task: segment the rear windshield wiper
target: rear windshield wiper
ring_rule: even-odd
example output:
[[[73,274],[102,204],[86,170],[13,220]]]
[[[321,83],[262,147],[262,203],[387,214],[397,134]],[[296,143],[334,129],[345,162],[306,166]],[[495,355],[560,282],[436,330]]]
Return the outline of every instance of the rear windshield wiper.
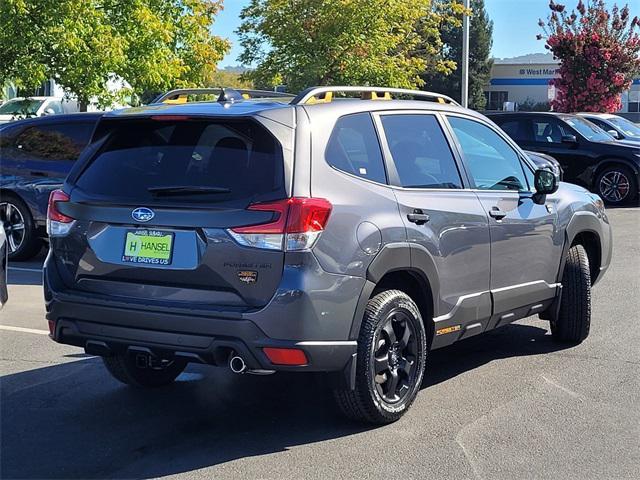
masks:
[[[197,195],[218,194],[231,193],[230,189],[225,187],[205,186],[184,186],[177,185],[173,186],[159,186],[146,188],[153,195],[160,196],[183,195]]]

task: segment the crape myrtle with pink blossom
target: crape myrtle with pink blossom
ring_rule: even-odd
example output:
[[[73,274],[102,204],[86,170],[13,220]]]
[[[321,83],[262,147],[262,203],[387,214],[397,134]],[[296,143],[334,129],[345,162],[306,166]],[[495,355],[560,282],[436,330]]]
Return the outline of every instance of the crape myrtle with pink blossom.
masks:
[[[580,0],[576,8],[569,13],[565,6],[551,0],[549,6],[551,13],[546,22],[539,20],[539,26],[543,28],[543,33],[536,38],[546,40],[545,48],[551,51],[556,59],[560,60],[559,77],[550,81],[556,90],[556,97],[551,103],[553,110],[561,112],[591,111],[596,112],[615,112],[621,108],[621,94],[630,88],[634,76],[640,73],[640,36],[635,32],[640,23],[638,17],[630,18],[628,5],[620,8],[615,4],[608,13],[603,0],[595,0],[586,4]]]

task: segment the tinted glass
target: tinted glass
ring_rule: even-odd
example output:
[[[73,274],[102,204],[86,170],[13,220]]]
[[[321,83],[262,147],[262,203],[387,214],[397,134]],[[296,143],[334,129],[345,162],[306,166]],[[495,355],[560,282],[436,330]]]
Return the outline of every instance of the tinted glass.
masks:
[[[523,119],[516,120],[512,120],[500,122],[497,122],[499,126],[507,135],[517,142],[522,141],[530,141],[532,136],[530,130],[530,126],[529,122]]]
[[[622,117],[612,117],[608,119],[608,120],[626,135],[636,138],[640,138],[640,127],[627,119]]]
[[[576,130],[586,138],[592,141],[611,141],[612,137],[599,127],[584,119],[579,117],[563,117],[563,120],[571,127]],[[567,133],[572,134],[573,132]]]
[[[242,208],[253,202],[281,199],[285,197],[282,152],[280,144],[264,128],[253,122],[245,121],[222,123],[194,120],[183,121],[118,120],[103,123],[104,144],[77,180],[76,186],[87,193],[134,202],[157,203],[185,202],[202,203],[229,203]],[[192,187],[191,192],[181,191],[166,192],[167,187]]]
[[[561,122],[551,117],[547,118],[535,119],[533,121],[533,126],[535,141],[541,143],[561,143],[563,135],[573,135],[576,133]]]
[[[527,184],[520,159],[517,153],[509,144],[490,128],[478,122],[458,117],[449,117],[449,121],[459,141],[465,160],[475,184],[476,188],[486,190],[527,190]]]
[[[462,188],[462,182],[453,155],[442,130],[436,118],[432,115],[385,115],[381,117],[383,126],[391,154],[403,187],[414,188]]]
[[[386,177],[383,160],[378,139],[369,113],[342,116],[337,122],[327,146],[325,155],[328,163],[338,169],[356,176],[381,183],[386,183]]]
[[[70,124],[61,124],[45,125],[34,127],[28,127],[9,141],[16,157],[22,157],[37,160],[59,161],[64,160],[75,161],[88,143],[94,127],[94,123],[72,123]]]

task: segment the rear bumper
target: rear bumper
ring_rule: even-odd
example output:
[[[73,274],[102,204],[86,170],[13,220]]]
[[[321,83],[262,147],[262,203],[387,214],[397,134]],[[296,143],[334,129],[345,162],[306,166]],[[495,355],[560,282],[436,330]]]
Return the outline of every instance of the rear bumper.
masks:
[[[57,297],[49,300],[46,317],[53,322],[53,332],[51,336],[56,342],[82,347],[91,353],[105,355],[122,352],[132,349],[144,351],[163,358],[176,356],[195,362],[224,366],[232,350],[242,355],[249,369],[301,371],[341,371],[349,364],[358,347],[355,341],[304,341],[278,340],[267,337],[254,323],[248,320],[182,315],[152,311],[87,304]],[[308,361],[305,366],[284,366],[272,364],[263,352],[263,347],[297,348],[304,351]]]

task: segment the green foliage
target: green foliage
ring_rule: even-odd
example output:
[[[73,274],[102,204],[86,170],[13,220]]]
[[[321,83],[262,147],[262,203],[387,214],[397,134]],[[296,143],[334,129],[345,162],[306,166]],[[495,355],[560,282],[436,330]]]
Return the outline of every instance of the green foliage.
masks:
[[[518,111],[545,112],[550,111],[550,106],[549,102],[537,102],[531,98],[527,96],[526,100],[518,104]]]
[[[484,0],[471,0],[470,4],[471,10],[469,48],[469,94],[468,103],[470,108],[481,110],[486,107],[486,99],[484,93],[484,86],[488,83],[493,62],[490,58],[490,54],[492,43],[493,23],[489,18],[484,5]],[[446,24],[441,31],[441,38],[443,43],[442,56],[448,61],[455,65],[452,74],[447,77],[429,72],[424,75],[425,89],[445,94],[459,101],[461,96],[462,29],[454,24]],[[451,5],[443,0],[439,0],[442,6]],[[456,0],[452,3],[460,4],[462,0]]]
[[[426,70],[447,74],[452,68],[451,63],[441,60],[439,53],[439,28],[443,22],[455,21],[454,17],[435,10],[430,0],[252,0],[241,13],[242,23],[238,30],[240,42],[244,49],[240,59],[245,65],[256,65],[256,69],[247,73],[257,88],[268,88],[285,83],[290,91],[297,91],[311,85],[347,84],[372,85],[412,88],[422,84],[420,74]]]
[[[122,91],[120,95],[134,93],[139,95],[148,90],[161,91],[176,87],[199,86],[215,72],[215,66],[229,48],[229,42],[210,33],[210,29],[216,15],[222,6],[220,0],[4,0],[0,1],[0,83],[10,80],[20,87],[30,89],[36,87],[49,78],[53,78],[68,91],[75,93],[81,103],[86,103],[94,96],[105,106],[119,99],[107,87],[108,82],[123,78],[131,86],[132,92]]]
[[[216,70],[211,77],[205,86],[212,87],[227,87],[243,89],[253,89],[253,84],[250,80],[245,78],[242,73],[225,70]]]

